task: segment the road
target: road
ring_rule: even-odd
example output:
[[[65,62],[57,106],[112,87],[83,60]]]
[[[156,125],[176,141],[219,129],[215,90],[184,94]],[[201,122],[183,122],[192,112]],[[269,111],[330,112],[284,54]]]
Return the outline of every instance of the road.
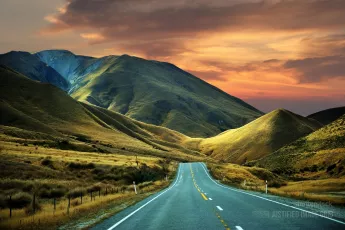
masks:
[[[118,229],[124,230],[141,229],[161,229],[165,230],[180,229],[212,229],[233,229],[237,230],[260,229],[270,229],[274,230],[285,229],[293,230],[316,229],[345,229],[345,223],[329,216],[322,216],[319,214],[278,202],[250,192],[236,189],[220,184],[211,178],[206,167],[203,163],[181,163],[176,177],[170,187],[132,206],[96,225],[92,229],[96,230],[103,229],[107,230]]]

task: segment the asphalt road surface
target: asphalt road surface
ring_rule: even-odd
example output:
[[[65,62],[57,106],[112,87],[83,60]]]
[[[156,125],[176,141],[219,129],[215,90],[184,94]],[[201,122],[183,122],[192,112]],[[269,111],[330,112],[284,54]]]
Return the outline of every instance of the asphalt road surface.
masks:
[[[137,229],[160,229],[164,230],[181,229],[211,229],[236,229],[234,230],[269,229],[275,230],[284,229],[294,230],[315,229],[345,229],[345,222],[336,219],[326,214],[313,212],[276,201],[271,200],[255,193],[237,189],[220,184],[211,177],[207,169],[203,163],[180,163],[176,178],[170,187],[156,194],[151,196],[140,202],[105,220],[92,228],[96,230],[101,229],[109,230],[116,229],[128,230]]]

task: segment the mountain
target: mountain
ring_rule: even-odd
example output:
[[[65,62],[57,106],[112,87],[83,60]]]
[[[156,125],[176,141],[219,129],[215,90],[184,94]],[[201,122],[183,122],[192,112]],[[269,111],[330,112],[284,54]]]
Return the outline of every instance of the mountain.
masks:
[[[216,159],[227,162],[242,164],[248,161],[259,159],[277,150],[283,146],[290,143],[295,140],[316,130],[322,126],[319,123],[310,119],[303,117],[283,109],[278,109],[267,114],[257,119],[242,127],[226,131],[214,137],[203,139],[195,139],[187,140],[187,144]]]
[[[237,128],[261,116],[261,112],[237,98],[230,95],[169,63],[147,60],[126,55],[95,58],[75,55],[68,51],[56,50],[48,50],[35,54],[43,62],[52,67],[71,83],[70,95],[79,101],[86,102],[114,111],[143,122],[166,127],[194,137],[207,137],[215,135],[230,128]]]
[[[317,112],[307,116],[307,117],[318,121],[324,125],[327,125],[334,121],[340,117],[344,114],[345,114],[345,106],[343,107],[341,107],[333,108]]]
[[[98,68],[101,63],[97,58],[90,57],[78,55],[74,55],[72,52],[65,50],[48,50],[46,51],[42,51],[35,54],[35,56],[48,65],[53,68],[68,81],[73,84],[77,77],[86,75],[92,71],[96,68]]]
[[[117,113],[92,105],[81,103],[75,100],[63,91],[49,84],[34,81],[7,67],[0,66],[0,107],[1,112],[0,123],[0,137],[5,139],[12,138],[41,141],[43,140],[57,142],[60,140],[67,140],[78,145],[82,145],[94,151],[100,148],[116,153],[123,151],[124,148],[132,153],[156,155],[161,156],[168,156],[176,158],[181,157],[183,159],[200,156],[197,153],[184,148],[180,144],[184,139],[189,138],[184,135],[175,131],[162,127],[146,124],[136,121]]]
[[[308,135],[299,139],[294,142],[263,158],[256,162],[256,165],[269,169],[276,172],[295,174],[296,173],[301,173],[300,177],[306,172],[310,172],[315,174],[315,176],[321,176],[326,177],[331,175],[334,176],[338,176],[345,175],[345,114],[335,121]]]
[[[13,51],[11,52],[0,55],[0,65],[4,65],[9,67],[15,70],[32,79],[45,83],[49,83],[58,87],[66,91],[69,87],[69,82],[63,77],[54,69],[48,66],[37,57],[27,52],[19,52]]]

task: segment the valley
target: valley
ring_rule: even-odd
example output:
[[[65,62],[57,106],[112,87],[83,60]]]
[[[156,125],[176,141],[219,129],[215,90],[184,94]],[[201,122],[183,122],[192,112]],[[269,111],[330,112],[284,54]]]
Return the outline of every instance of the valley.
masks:
[[[143,200],[159,191],[164,191],[174,179],[181,162],[205,162],[212,176],[220,182],[242,190],[265,192],[265,181],[268,180],[268,194],[309,201],[326,202],[341,207],[345,204],[343,190],[345,183],[345,118],[343,107],[323,111],[304,117],[281,108],[265,114],[239,99],[231,96],[171,64],[133,57],[127,55],[96,58],[75,55],[71,52],[54,50],[36,53],[16,52],[0,55],[0,89],[1,93],[0,144],[1,169],[0,186],[0,227],[27,229],[26,222],[38,229],[55,228],[66,224],[72,228],[92,218],[96,219],[89,227],[118,212]],[[139,194],[135,195],[132,181],[136,182]],[[14,207],[9,218],[9,205]]]

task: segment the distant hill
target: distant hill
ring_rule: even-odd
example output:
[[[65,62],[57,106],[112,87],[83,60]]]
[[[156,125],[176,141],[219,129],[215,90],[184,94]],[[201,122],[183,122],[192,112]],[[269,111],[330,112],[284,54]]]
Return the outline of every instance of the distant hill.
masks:
[[[48,50],[35,54],[42,61],[53,68],[69,81],[71,85],[69,92],[72,97],[80,101],[87,102],[125,115],[140,121],[173,129],[190,136],[199,137],[209,137],[231,128],[237,128],[261,116],[263,113],[237,98],[230,95],[169,63],[147,60],[126,55],[118,56],[109,56],[101,58],[95,58],[75,55],[68,51],[58,50]]]
[[[65,139],[79,143],[84,142],[88,145],[101,143],[112,146],[110,151],[126,149],[134,153],[176,157],[187,155],[198,155],[197,153],[184,148],[180,144],[184,139],[189,138],[182,134],[166,128],[142,123],[131,119],[120,114],[92,105],[84,104],[75,100],[61,90],[47,83],[41,83],[32,80],[7,67],[0,66],[0,109],[1,113],[0,122],[0,138],[2,135],[15,138],[37,140],[53,140],[53,141]]]
[[[0,55],[0,65],[4,65],[9,67],[15,70],[32,79],[45,83],[49,83],[58,87],[66,91],[69,87],[69,82],[63,77],[54,69],[48,66],[37,57],[27,52],[19,52],[13,51],[8,53]]]
[[[283,146],[292,142],[299,138],[308,134],[316,130],[322,126],[319,123],[310,119],[298,115],[283,109],[278,109],[257,119],[242,127],[226,131],[212,138],[187,140],[188,145],[197,149],[213,158],[227,162],[242,164],[248,161],[259,159],[277,150]]]
[[[277,151],[257,161],[256,165],[266,168],[279,173],[300,174],[299,176],[303,177],[306,172],[313,173],[318,177],[337,176],[345,176],[345,114],[335,121],[312,133],[306,136],[301,138],[290,144],[285,146]]]
[[[327,125],[334,121],[340,117],[344,114],[345,114],[345,106],[343,107],[341,107],[333,108],[317,112],[318,113],[314,113],[308,116],[307,117],[318,121],[324,125]]]

